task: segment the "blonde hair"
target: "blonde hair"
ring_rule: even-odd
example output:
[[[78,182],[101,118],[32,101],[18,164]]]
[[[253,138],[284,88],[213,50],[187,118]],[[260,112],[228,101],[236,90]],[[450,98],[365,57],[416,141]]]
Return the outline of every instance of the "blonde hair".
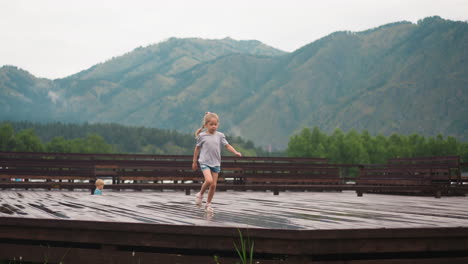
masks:
[[[104,186],[104,181],[101,179],[97,179],[95,183],[96,188],[98,186]]]
[[[213,118],[215,118],[219,123],[219,118],[217,114],[212,112],[205,112],[204,118],[203,118],[201,127],[198,129],[197,129],[195,133],[195,137],[199,137],[197,136],[202,132],[205,127],[206,124]]]

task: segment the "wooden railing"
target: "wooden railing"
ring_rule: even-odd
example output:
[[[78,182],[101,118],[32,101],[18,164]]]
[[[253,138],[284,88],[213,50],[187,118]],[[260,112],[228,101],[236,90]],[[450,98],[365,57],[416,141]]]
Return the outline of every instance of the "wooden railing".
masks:
[[[255,157],[228,157],[222,159],[222,171],[219,177],[218,186],[220,190],[226,189],[243,190],[271,190],[277,195],[279,191],[290,190],[356,190],[359,194],[376,190],[380,192],[390,192],[409,190],[413,192],[430,193],[438,197],[453,184],[462,187],[461,168],[462,164],[458,156],[390,159],[387,164],[370,165],[354,164],[331,164],[324,158]],[[99,178],[112,180],[112,184],[105,187],[111,189],[183,189],[188,195],[192,189],[198,189],[203,178],[201,172],[192,170],[192,155],[153,155],[131,154],[77,154],[13,152],[0,152],[0,188],[39,188],[94,189],[94,181]],[[342,174],[343,168],[360,167],[360,175],[354,179]]]

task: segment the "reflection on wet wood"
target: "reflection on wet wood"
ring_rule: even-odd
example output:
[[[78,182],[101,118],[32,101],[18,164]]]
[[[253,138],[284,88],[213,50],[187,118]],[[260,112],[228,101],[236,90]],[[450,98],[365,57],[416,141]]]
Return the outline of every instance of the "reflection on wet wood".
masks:
[[[94,196],[85,191],[20,191],[0,191],[0,217],[48,218],[74,220],[90,220],[112,222],[132,222],[162,224],[279,229],[352,229],[375,228],[438,227],[468,227],[468,197],[447,197],[440,199],[425,197],[368,194],[363,197],[357,197],[354,192],[284,192],[279,196],[275,196],[268,192],[217,192],[213,202],[215,213],[211,215],[196,207],[193,196],[187,196],[183,192],[173,191],[156,192],[152,191],[137,192],[129,191],[113,192],[108,190],[103,196]]]

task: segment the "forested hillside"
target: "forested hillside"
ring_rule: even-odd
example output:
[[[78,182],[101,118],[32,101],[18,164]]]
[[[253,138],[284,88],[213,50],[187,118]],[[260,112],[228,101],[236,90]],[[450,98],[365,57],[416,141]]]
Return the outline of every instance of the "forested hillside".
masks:
[[[429,17],[416,23],[398,22],[359,32],[336,32],[309,44],[291,53],[282,52],[257,41],[185,39],[172,39],[158,44],[138,48],[126,54],[113,58],[74,75],[58,80],[38,79],[28,73],[14,67],[0,68],[0,119],[17,120],[110,123],[175,130],[185,133],[198,126],[204,112],[211,111],[220,114],[220,131],[252,140],[256,145],[276,149],[285,149],[290,136],[304,128],[316,126],[327,133],[332,133],[337,127],[346,132],[352,129],[358,131],[367,130],[372,135],[380,134],[388,136],[394,133],[405,135],[416,134],[434,137],[438,134],[450,136],[462,141],[468,141],[468,50],[468,23],[445,20],[439,17]]]
[[[182,155],[192,155],[195,144],[194,134],[190,133],[181,133],[174,130],[170,130],[130,126],[125,126],[117,124],[76,124],[56,122],[54,123],[36,123],[24,121],[22,122],[0,122],[0,150],[7,151],[33,151],[66,152],[105,153],[128,153],[151,154]],[[255,147],[251,141],[247,141],[239,137],[226,135],[229,142],[245,155],[252,156],[263,155],[267,155],[262,149]],[[21,142],[32,142],[29,147],[25,147],[30,143],[18,143]],[[227,150],[224,155],[231,155]]]

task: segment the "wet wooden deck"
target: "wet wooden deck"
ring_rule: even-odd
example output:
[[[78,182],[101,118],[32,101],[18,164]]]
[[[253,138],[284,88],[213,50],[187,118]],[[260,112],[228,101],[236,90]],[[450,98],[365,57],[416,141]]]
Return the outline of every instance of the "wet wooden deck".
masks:
[[[145,191],[141,192],[129,191],[114,192],[107,190],[103,196],[90,195],[88,191],[0,191],[0,217],[19,217],[45,219],[88,220],[110,222],[125,222],[226,227],[309,230],[320,229],[413,228],[436,227],[468,227],[468,197],[445,197],[441,199],[430,197],[367,194],[363,197],[357,197],[355,192],[285,192],[276,197],[270,192],[217,192],[213,202],[215,214],[208,214],[195,206],[193,194],[189,196],[180,191]]]

